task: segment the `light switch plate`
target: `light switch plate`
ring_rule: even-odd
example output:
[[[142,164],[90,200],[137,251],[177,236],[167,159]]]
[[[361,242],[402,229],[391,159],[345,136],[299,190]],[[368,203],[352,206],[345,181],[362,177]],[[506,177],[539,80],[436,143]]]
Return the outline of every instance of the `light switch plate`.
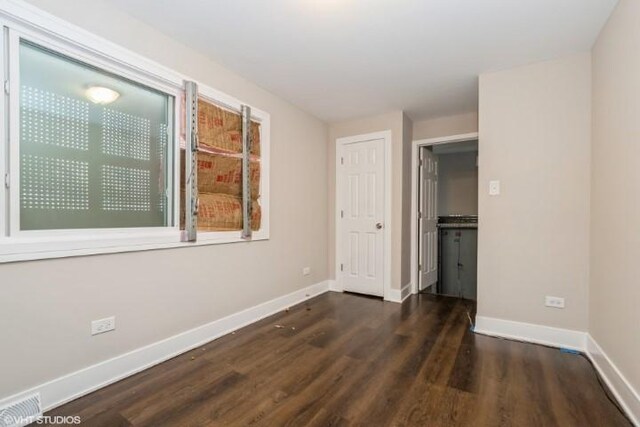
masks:
[[[303,276],[307,276],[311,274],[311,268],[309,267],[304,267],[302,271]]]
[[[494,196],[499,195],[500,193],[500,181],[498,180],[493,180],[489,182],[489,195]]]

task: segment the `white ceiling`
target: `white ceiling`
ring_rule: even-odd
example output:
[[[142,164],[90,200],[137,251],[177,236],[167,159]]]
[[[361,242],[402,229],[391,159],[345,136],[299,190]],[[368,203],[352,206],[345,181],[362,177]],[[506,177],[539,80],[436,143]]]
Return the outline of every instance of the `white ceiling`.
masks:
[[[402,109],[415,120],[477,110],[477,77],[479,73],[553,58],[589,50],[618,0],[107,0],[119,8],[209,56],[221,64],[320,118],[330,122]]]

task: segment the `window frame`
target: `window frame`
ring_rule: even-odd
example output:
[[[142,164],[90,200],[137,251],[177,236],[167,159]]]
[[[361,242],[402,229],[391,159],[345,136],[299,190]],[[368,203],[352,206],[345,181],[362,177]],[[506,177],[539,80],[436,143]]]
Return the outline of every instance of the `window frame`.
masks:
[[[21,118],[20,105],[21,99],[20,64],[19,57],[22,40],[27,42],[96,68],[100,70],[145,86],[158,91],[173,98],[170,108],[172,115],[169,125],[173,138],[167,153],[168,157],[167,166],[172,169],[167,171],[167,188],[172,188],[175,177],[175,148],[177,135],[175,131],[175,117],[179,112],[180,88],[159,84],[151,79],[129,73],[112,64],[98,60],[83,54],[81,50],[60,44],[10,28],[8,32],[9,58],[9,115],[8,162],[10,171],[11,183],[9,191],[9,236],[18,239],[42,240],[47,241],[63,236],[83,236],[90,232],[93,236],[110,235],[117,233],[124,232],[135,235],[152,235],[161,234],[168,229],[177,230],[174,201],[172,205],[172,211],[166,213],[167,225],[154,227],[109,228],[30,230],[22,230],[20,221],[21,171],[20,156],[21,142],[20,138]]]
[[[182,97],[184,93],[184,82],[189,80],[198,82],[199,94],[208,101],[238,111],[243,102],[210,87],[47,13],[30,4],[8,1],[0,9],[0,56],[3,81],[8,81],[8,91],[1,91],[0,150],[0,243],[0,263],[28,260],[194,246],[225,243],[244,242],[240,231],[222,232],[199,232],[197,242],[184,242],[179,226],[180,210],[180,166]],[[157,90],[173,97],[173,116],[170,125],[173,137],[168,173],[173,193],[173,207],[168,226],[158,227],[51,230],[19,230],[20,205],[19,144],[19,46],[21,38],[55,52]],[[252,119],[261,123],[261,196],[262,222],[260,230],[255,232],[252,240],[269,240],[269,175],[270,115],[262,110],[252,107]],[[9,171],[10,187],[4,186],[4,178]]]

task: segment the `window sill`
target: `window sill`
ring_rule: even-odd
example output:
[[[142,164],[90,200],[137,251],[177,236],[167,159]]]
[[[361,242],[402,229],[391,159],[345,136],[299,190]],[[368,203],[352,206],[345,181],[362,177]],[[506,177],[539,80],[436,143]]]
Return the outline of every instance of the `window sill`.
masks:
[[[88,234],[80,236],[62,236],[30,238],[8,238],[0,239],[0,264],[13,262],[71,257],[143,251],[152,250],[247,242],[239,236],[238,232],[200,233],[196,242],[181,242],[179,230],[172,229],[158,232],[133,234],[115,233],[107,235],[93,234]],[[254,234],[250,241],[269,240],[268,232],[261,231]]]

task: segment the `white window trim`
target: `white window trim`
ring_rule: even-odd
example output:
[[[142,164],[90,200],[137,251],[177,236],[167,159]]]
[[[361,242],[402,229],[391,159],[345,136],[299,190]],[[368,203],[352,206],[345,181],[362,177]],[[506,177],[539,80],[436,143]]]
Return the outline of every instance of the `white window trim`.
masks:
[[[8,193],[2,181],[0,185],[0,263],[29,260],[110,253],[243,242],[240,231],[199,233],[197,242],[182,242],[178,225],[180,212],[180,184],[179,173],[180,137],[179,120],[181,91],[185,80],[198,81],[172,70],[41,10],[34,6],[19,0],[0,0],[0,27],[10,29],[10,41],[15,44],[17,35],[63,54],[157,89],[175,96],[173,130],[174,136],[173,165],[173,187],[174,193],[173,226],[121,229],[55,230],[31,231],[7,230],[7,215],[19,215],[19,208],[5,209],[4,204]],[[252,240],[269,240],[269,198],[270,130],[270,115],[252,106],[252,118],[261,123],[261,195],[260,200],[262,215],[261,229],[254,232]],[[235,98],[199,83],[199,92],[208,100],[238,111],[243,103]],[[7,130],[4,121],[0,119],[0,178],[5,176],[9,153],[6,141]],[[5,118],[7,96],[3,90],[0,111]],[[0,51],[4,71],[5,45],[3,41]],[[11,92],[17,94],[16,81],[11,81]],[[12,188],[20,177],[14,170]],[[16,96],[10,98],[12,103],[16,103]],[[11,66],[17,66],[15,61],[10,61]],[[10,54],[17,55],[15,47]],[[9,75],[17,75],[15,69]],[[12,164],[17,164],[14,157]]]
[[[0,33],[0,72],[2,72],[2,83],[3,85],[0,97],[0,244],[6,236],[7,230],[6,216],[8,213],[7,187],[9,183],[9,177],[6,170],[7,162],[7,146],[6,141],[7,137],[6,126],[6,119],[7,115],[6,106],[7,99],[4,84],[4,75],[6,67],[5,65],[6,49],[4,26],[1,26],[3,20],[0,20],[0,29],[3,29]]]

